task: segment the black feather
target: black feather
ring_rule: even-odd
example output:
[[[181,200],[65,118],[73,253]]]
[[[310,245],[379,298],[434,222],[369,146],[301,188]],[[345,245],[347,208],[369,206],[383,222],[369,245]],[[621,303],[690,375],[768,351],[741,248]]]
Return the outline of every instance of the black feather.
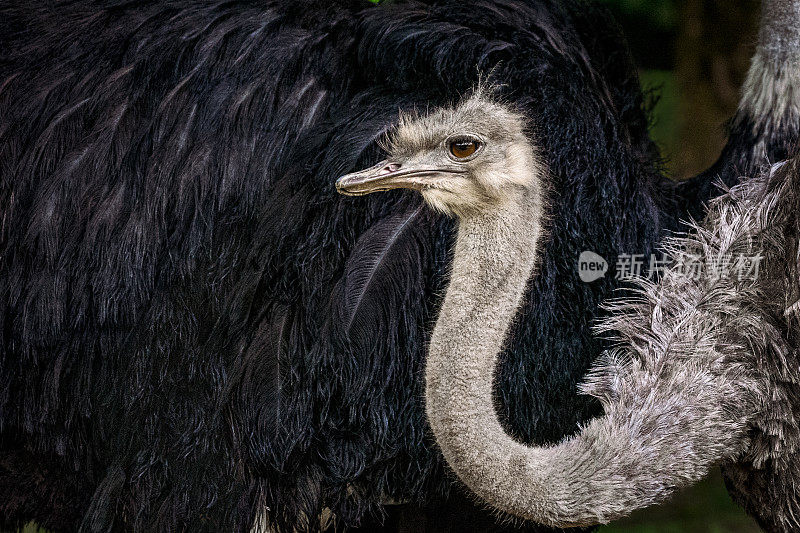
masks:
[[[550,238],[497,374],[498,407],[510,430],[527,442],[555,442],[599,411],[596,402],[577,395],[577,384],[604,344],[589,332],[601,302],[619,285],[613,275],[589,285],[580,282],[573,266],[582,250],[593,250],[614,264],[619,253],[649,254],[665,230],[678,226],[676,205],[699,209],[712,190],[707,176],[693,183],[680,198],[660,170],[634,68],[618,28],[605,10],[578,0],[402,0],[376,5],[360,0],[186,0],[59,2],[1,0],[0,5],[0,468],[0,527],[14,528],[32,519],[55,531],[73,531],[82,523],[95,528],[158,531],[246,531],[262,508],[277,531],[316,529],[321,509],[330,508],[341,527],[377,528],[386,499],[409,502],[404,516],[424,517],[434,529],[444,517],[481,532],[508,529],[478,505],[464,505],[427,430],[422,401],[422,363],[447,273],[453,223],[423,209],[395,236],[393,231],[420,203],[411,192],[356,199],[339,197],[333,184],[339,176],[379,161],[378,139],[397,121],[399,111],[451,104],[476,84],[482,72],[501,85],[499,96],[526,115],[553,183]],[[717,167],[728,182],[739,176],[733,151]],[[778,157],[787,138],[767,137],[768,155]],[[734,145],[755,140],[744,125],[734,132]]]

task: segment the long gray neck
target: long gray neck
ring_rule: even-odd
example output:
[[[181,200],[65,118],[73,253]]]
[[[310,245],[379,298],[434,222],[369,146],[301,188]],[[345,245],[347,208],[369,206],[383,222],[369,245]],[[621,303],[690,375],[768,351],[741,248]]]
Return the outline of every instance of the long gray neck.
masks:
[[[602,400],[606,413],[557,446],[545,448],[528,447],[514,440],[500,425],[492,394],[497,363],[509,328],[522,301],[524,290],[534,268],[541,233],[541,208],[533,198],[527,197],[502,213],[461,219],[450,282],[431,340],[426,369],[426,406],[429,422],[443,454],[453,471],[474,493],[495,508],[516,516],[557,527],[601,524],[667,498],[674,489],[702,478],[711,466],[742,452],[746,435],[746,421],[751,412],[741,394],[740,379],[726,375],[726,355],[713,352],[699,364],[682,366],[669,373],[663,372],[663,361],[672,361],[673,342],[665,342],[643,358],[656,361],[652,365],[606,366],[599,390],[588,390]],[[679,306],[690,314],[641,316],[632,318],[680,340],[682,362],[700,346],[717,346],[705,315],[698,311],[703,294],[696,294],[696,302],[682,288],[674,290]],[[648,351],[647,342],[636,344]]]
[[[541,512],[530,513],[539,505],[538,497],[558,489],[561,481],[542,474],[551,471],[549,453],[525,447],[506,434],[499,421],[493,400],[493,382],[498,359],[508,330],[521,303],[526,286],[535,266],[543,218],[541,202],[533,195],[524,195],[517,204],[497,213],[465,218],[460,221],[450,282],[431,340],[426,368],[426,408],[431,427],[447,462],[464,483],[479,496],[495,507],[518,516],[540,519]]]
[[[761,18],[758,48],[758,52],[764,57],[780,62],[791,60],[796,63],[800,59],[797,55],[800,50],[800,2],[793,0],[763,0]]]
[[[763,158],[767,154],[770,143],[796,138],[800,121],[800,0],[763,0],[758,45],[743,87],[738,119],[752,122],[757,144],[754,149],[754,156]]]

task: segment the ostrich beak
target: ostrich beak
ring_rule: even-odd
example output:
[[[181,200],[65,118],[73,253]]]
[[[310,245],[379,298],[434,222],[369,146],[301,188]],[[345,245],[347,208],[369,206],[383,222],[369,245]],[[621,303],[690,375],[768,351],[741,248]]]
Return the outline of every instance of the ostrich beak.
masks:
[[[458,172],[452,169],[406,166],[385,159],[372,167],[340,177],[336,183],[337,192],[344,195],[357,196],[399,188],[421,190],[431,185],[430,177],[447,173],[453,173]]]

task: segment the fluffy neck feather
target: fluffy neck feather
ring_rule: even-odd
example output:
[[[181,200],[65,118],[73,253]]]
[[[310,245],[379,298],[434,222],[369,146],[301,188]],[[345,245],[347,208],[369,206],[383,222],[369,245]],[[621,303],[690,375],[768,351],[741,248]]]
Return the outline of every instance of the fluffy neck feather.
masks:
[[[731,322],[722,303],[718,314],[703,303],[720,290],[714,278],[690,279],[682,271],[669,272],[644,303],[619,310],[619,321],[610,324],[611,329],[635,328],[623,341],[630,347],[624,364],[612,357],[597,369],[584,391],[599,397],[607,413],[555,447],[529,447],[517,442],[502,429],[493,401],[493,382],[499,354],[534,268],[541,229],[542,209],[535,196],[525,195],[501,212],[461,219],[450,283],[431,341],[426,370],[426,404],[429,421],[446,461],[465,484],[482,499],[501,511],[556,527],[600,524],[629,514],[632,510],[665,500],[676,488],[701,479],[712,465],[742,453],[747,443],[746,427],[755,410],[752,378],[738,359],[742,346],[754,344],[738,332],[759,332],[759,327],[724,327]],[[730,251],[731,245],[750,242],[748,224],[736,225],[716,247],[700,249],[711,260]],[[739,298],[749,286],[742,285],[729,293]]]

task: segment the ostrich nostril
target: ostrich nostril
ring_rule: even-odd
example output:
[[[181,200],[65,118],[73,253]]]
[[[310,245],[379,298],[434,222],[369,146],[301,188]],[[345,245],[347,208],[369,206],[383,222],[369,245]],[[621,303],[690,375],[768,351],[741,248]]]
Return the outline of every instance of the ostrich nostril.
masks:
[[[399,170],[401,165],[397,163],[390,163],[383,167],[379,173],[380,174],[385,174]]]

